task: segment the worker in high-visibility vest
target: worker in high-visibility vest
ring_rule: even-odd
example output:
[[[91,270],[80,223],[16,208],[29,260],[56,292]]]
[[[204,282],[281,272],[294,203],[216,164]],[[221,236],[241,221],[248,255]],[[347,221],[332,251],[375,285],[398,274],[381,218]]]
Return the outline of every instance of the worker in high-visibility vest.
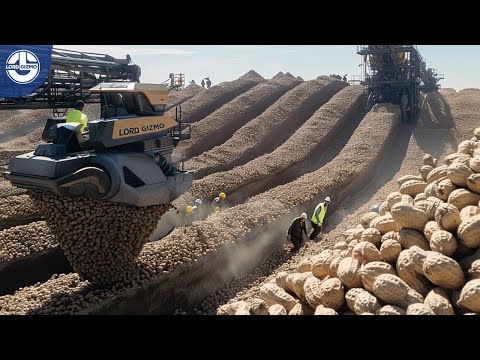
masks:
[[[311,218],[311,223],[313,230],[311,234],[310,235],[310,240],[314,240],[323,228],[323,222],[329,205],[331,201],[330,197],[327,196],[323,202],[317,205]]]
[[[84,107],[84,102],[81,100],[77,100],[75,104],[75,109],[70,111],[67,115],[66,122],[69,123],[79,123],[82,125],[80,129],[80,132],[84,132],[87,125],[88,119],[86,115],[82,113],[82,111]]]

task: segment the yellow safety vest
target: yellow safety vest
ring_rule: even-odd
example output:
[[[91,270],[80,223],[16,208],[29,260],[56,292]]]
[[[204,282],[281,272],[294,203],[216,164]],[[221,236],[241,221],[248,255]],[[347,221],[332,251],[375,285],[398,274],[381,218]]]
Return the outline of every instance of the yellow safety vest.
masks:
[[[324,204],[323,202],[319,204],[318,204],[314,211],[313,215],[312,216],[311,221],[316,224],[322,224],[323,222],[323,220],[327,211],[327,209]]]
[[[79,129],[82,133],[87,125],[87,120],[88,122],[87,116],[80,111],[81,110],[74,109],[67,114],[67,117],[66,122],[69,123],[73,123],[73,122],[82,124],[82,127]]]

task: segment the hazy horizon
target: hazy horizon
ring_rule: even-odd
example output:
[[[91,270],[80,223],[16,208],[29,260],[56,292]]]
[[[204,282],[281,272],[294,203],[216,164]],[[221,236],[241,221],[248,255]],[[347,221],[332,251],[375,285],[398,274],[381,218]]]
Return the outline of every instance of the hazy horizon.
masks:
[[[271,78],[279,72],[288,72],[305,80],[311,80],[321,75],[337,74],[342,76],[348,74],[348,80],[353,75],[360,76],[360,67],[361,57],[356,54],[357,45],[170,45],[166,46],[158,45],[55,45],[53,47],[88,52],[104,53],[119,58],[124,58],[128,53],[134,62],[142,68],[141,83],[160,83],[168,79],[169,73],[184,73],[187,84],[193,80],[199,85],[203,77],[209,77],[213,85],[226,81],[234,80],[251,70],[255,71],[265,78]],[[435,68],[440,74],[444,74],[445,79],[440,81],[441,88],[453,88],[459,91],[466,88],[480,88],[480,72],[475,71],[480,59],[480,45],[418,45],[420,52],[427,62],[427,67]]]

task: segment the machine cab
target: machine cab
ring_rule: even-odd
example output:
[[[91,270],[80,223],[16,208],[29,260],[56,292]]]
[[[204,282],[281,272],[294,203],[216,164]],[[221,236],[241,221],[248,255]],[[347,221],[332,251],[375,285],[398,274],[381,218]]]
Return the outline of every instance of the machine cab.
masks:
[[[146,84],[136,83],[117,82],[113,83],[102,83],[90,89],[90,93],[96,93],[100,95],[101,103],[101,110],[100,119],[106,120],[111,119],[151,116],[160,116],[164,115],[165,110],[168,99],[168,86],[160,84]]]
[[[163,148],[176,145],[180,139],[187,137],[175,135],[182,133],[183,127],[181,123],[181,116],[175,119],[165,115],[166,106],[168,99],[168,86],[161,84],[145,84],[130,82],[116,82],[114,83],[102,83],[90,89],[90,93],[99,94],[101,101],[101,110],[100,119],[89,122],[89,140],[93,147],[99,150],[128,145],[128,149],[132,148],[129,144],[138,143],[162,138],[162,143],[157,146]],[[139,148],[137,144],[134,148]]]
[[[102,83],[90,89],[91,94],[99,94],[101,105],[100,118],[88,122],[88,134],[80,134],[78,129],[74,129],[75,137],[72,133],[70,144],[61,154],[93,149],[102,152],[112,148],[125,147],[129,150],[146,151],[145,141],[149,141],[148,147],[169,148],[177,145],[180,140],[190,138],[190,126],[181,123],[181,108],[177,113],[176,119],[165,115],[166,106],[168,99],[168,86],[161,84],[143,84],[131,82],[114,82],[112,83]],[[58,143],[60,139],[57,135],[60,131],[72,127],[67,124],[58,124],[66,120],[56,119],[50,119],[45,128],[43,139],[48,142]],[[152,145],[152,139],[159,139]],[[60,143],[66,143],[62,139]]]

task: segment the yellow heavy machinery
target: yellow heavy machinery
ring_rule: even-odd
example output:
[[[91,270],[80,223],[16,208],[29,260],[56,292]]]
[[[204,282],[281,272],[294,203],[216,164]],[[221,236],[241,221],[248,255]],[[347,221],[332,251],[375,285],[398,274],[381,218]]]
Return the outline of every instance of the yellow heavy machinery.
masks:
[[[99,117],[88,120],[87,131],[82,132],[83,124],[70,122],[58,111],[47,120],[42,135],[43,142],[33,151],[13,157],[4,175],[14,186],[29,189],[29,195],[35,206],[43,211],[48,228],[55,237],[73,269],[84,278],[96,283],[108,284],[125,280],[134,273],[137,258],[162,215],[170,208],[172,202],[192,186],[193,173],[180,169],[171,159],[172,150],[180,141],[190,138],[190,124],[183,123],[180,105],[174,108],[174,117],[165,114],[170,88],[167,84],[148,84],[139,82],[140,69],[128,59],[115,59],[107,55],[57,51],[61,56],[52,62],[50,76],[36,92],[20,98],[0,99],[0,109],[71,108],[80,99],[89,104],[99,104]]]
[[[5,176],[15,186],[32,189],[45,189],[60,195],[78,196],[142,206],[168,204],[192,186],[193,174],[179,169],[171,160],[172,149],[183,139],[190,138],[190,125],[182,123],[180,106],[175,107],[175,119],[165,114],[170,86],[163,84],[140,84],[141,69],[127,55],[125,59],[118,59],[106,54],[82,52],[53,48],[49,76],[34,93],[21,97],[0,99],[0,109],[28,109],[51,108],[56,116],[47,120],[42,136],[45,143],[39,145],[34,151],[12,158]],[[80,133],[80,124],[66,123],[65,113],[80,99],[89,104],[101,104],[101,116],[88,123],[88,135]],[[170,74],[176,90],[183,88],[184,77]]]
[[[47,122],[41,138],[47,142],[39,145],[34,151],[12,158],[5,176],[15,186],[32,189],[45,189],[60,195],[78,196],[142,206],[168,204],[190,188],[193,180],[193,173],[181,170],[171,161],[171,153],[179,141],[190,138],[190,125],[181,123],[181,113],[177,107],[177,120],[164,114],[168,96],[168,87],[160,84],[144,84],[133,82],[115,82],[113,83],[102,83],[90,89],[89,93],[98,95],[101,100],[101,114],[100,119],[88,122],[88,134],[80,133],[81,124],[77,123],[66,123],[64,118],[50,118]]]

